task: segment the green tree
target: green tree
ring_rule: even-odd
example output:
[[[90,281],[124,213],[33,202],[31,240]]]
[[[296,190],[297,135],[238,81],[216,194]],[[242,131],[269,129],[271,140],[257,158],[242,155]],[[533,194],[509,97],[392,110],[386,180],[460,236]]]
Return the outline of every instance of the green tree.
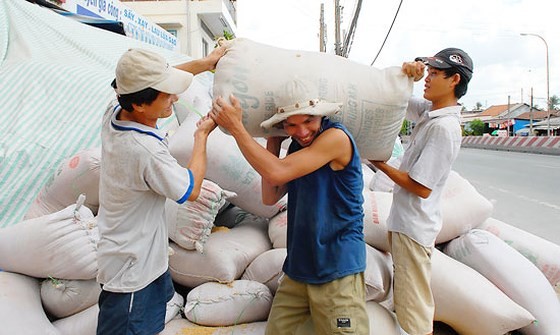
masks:
[[[409,121],[405,119],[402,124],[401,127],[400,134],[403,135],[410,135],[411,129],[411,125],[410,121]]]
[[[472,135],[477,136],[479,136],[483,134],[484,129],[485,125],[483,121],[479,119],[475,119],[469,123],[469,127]]]
[[[478,110],[482,110],[482,103],[480,102],[476,102],[475,109],[475,110],[480,111]]]
[[[550,97],[549,106],[550,110],[559,110],[560,102],[560,97],[554,95]]]

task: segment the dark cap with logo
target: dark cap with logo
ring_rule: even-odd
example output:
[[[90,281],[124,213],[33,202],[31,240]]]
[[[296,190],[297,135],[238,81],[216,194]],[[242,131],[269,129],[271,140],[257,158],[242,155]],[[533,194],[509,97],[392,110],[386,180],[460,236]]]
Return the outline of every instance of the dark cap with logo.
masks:
[[[442,50],[432,57],[417,57],[414,61],[421,61],[428,65],[437,69],[442,69],[455,68],[463,76],[467,79],[467,83],[471,79],[473,71],[473,64],[472,60],[468,54],[462,50],[457,48],[447,48]]]

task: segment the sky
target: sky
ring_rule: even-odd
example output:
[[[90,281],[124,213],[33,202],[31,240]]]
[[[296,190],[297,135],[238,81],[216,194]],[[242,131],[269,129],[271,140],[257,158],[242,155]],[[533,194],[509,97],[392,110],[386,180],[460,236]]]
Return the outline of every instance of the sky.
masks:
[[[445,0],[401,0],[367,0],[363,0],[354,40],[348,58],[353,61],[370,66],[375,59],[374,67],[381,68],[397,66],[418,56],[430,56],[447,47],[457,47],[466,51],[474,61],[474,72],[467,94],[459,100],[468,110],[472,109],[479,103],[485,108],[495,105],[505,104],[522,102],[530,104],[531,88],[533,92],[533,104],[540,107],[546,107],[547,91],[547,48],[548,56],[549,96],[560,95],[560,14],[555,0],[473,0],[456,2]],[[237,0],[237,36],[285,49],[312,51],[319,51],[319,26],[320,4],[324,3],[327,28],[327,52],[334,53],[334,0]],[[347,29],[353,17],[356,0],[339,0],[343,7],[341,29]],[[415,84],[413,95],[422,96],[423,81]],[[384,46],[384,41],[400,5],[400,9]],[[522,36],[521,33],[538,34],[542,39],[536,36]]]

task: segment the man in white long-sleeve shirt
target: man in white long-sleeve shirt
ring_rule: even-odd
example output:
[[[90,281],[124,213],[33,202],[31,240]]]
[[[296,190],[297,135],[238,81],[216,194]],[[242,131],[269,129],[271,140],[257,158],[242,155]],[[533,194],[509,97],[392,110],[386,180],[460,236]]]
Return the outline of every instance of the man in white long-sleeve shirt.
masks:
[[[442,226],[440,198],[453,163],[458,155],[461,142],[460,113],[462,107],[457,101],[466,93],[468,83],[472,77],[473,65],[471,58],[462,50],[455,48],[446,48],[432,57],[419,57],[413,62],[404,63],[401,69],[404,73],[418,80],[422,78],[427,64],[427,74],[424,87],[424,99],[411,99],[407,111],[407,119],[416,122],[410,138],[410,143],[404,155],[399,169],[394,168],[384,162],[372,161],[375,167],[387,174],[395,183],[392,207],[387,223],[394,266],[394,299],[396,315],[402,330],[411,335],[433,334],[434,302],[430,285],[431,275],[431,257],[436,238]]]

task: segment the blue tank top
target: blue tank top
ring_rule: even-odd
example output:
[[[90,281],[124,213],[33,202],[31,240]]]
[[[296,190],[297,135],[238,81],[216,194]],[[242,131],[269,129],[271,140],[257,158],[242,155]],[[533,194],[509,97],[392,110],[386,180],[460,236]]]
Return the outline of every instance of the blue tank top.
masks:
[[[363,181],[361,160],[354,140],[348,131],[342,124],[332,122],[324,117],[322,124],[323,131],[332,127],[343,130],[351,140],[353,150],[352,159],[344,169],[337,171],[332,170],[328,164],[313,172],[288,183],[287,256],[282,270],[292,279],[311,284],[322,284],[352,274],[363,272],[366,266],[366,250],[363,233]],[[288,150],[288,154],[298,151],[302,147],[294,140]]]

